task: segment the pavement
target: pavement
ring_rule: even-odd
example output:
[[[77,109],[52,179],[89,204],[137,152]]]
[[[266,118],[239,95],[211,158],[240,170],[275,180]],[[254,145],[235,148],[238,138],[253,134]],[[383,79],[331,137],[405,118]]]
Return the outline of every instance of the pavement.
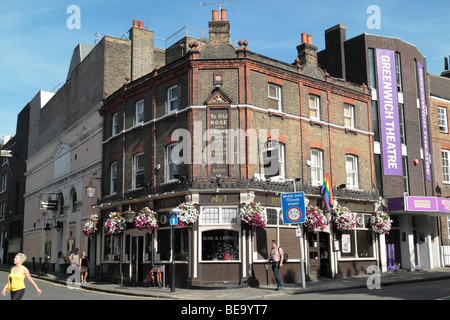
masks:
[[[175,292],[171,292],[171,289],[167,283],[165,288],[150,287],[124,285],[91,281],[81,284],[81,288],[87,290],[116,294],[163,299],[168,300],[251,300],[270,299],[275,297],[282,298],[283,296],[298,295],[306,293],[312,293],[344,289],[359,288],[368,288],[368,284],[375,285],[379,279],[380,287],[398,284],[410,283],[428,281],[436,281],[446,279],[450,279],[450,267],[441,267],[443,268],[426,269],[414,271],[390,271],[379,274],[380,278],[376,279],[377,274],[371,275],[368,274],[350,277],[333,279],[324,279],[305,282],[306,288],[302,288],[302,283],[283,284],[283,290],[275,291],[275,285],[261,285],[257,287],[244,286],[227,288],[195,288],[191,289],[179,288],[175,288]],[[48,273],[44,274],[32,274],[32,278],[44,280],[61,284],[67,284],[67,279],[69,275],[61,277],[56,273]],[[9,272],[11,266],[0,265],[0,271]]]

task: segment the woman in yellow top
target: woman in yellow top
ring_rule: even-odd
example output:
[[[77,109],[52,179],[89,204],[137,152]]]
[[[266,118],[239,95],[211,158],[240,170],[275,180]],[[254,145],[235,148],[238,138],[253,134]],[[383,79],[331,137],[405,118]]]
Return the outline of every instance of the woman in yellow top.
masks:
[[[26,267],[22,265],[26,260],[26,255],[19,253],[15,256],[14,261],[15,267],[12,268],[9,276],[8,277],[8,282],[3,289],[2,294],[5,295],[7,290],[11,292],[11,300],[21,300],[25,292],[25,284],[24,279],[26,278],[36,289],[38,294],[41,296],[42,292],[31,277],[29,271]]]

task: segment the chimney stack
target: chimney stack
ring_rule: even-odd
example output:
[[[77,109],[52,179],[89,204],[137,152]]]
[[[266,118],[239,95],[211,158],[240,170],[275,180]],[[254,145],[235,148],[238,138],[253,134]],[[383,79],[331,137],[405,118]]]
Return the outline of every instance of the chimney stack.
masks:
[[[221,11],[221,20],[219,20],[219,14],[218,10],[212,10],[212,21],[209,21],[209,39],[211,44],[225,43],[228,44],[229,42],[229,35],[230,25],[227,19],[227,12],[224,8]]]
[[[441,74],[442,77],[445,77],[450,78],[449,61],[449,59],[450,57],[444,57],[445,64],[444,69],[445,69]]]
[[[133,21],[133,28],[130,29],[129,32],[131,43],[131,82],[151,72],[155,68],[154,47],[154,32],[149,30],[145,30],[143,21],[135,19]]]
[[[308,34],[304,33],[301,34],[301,39],[302,43],[298,46],[297,45],[298,56],[301,65],[310,64],[317,67],[318,65],[317,50],[318,48],[312,44],[312,36]]]

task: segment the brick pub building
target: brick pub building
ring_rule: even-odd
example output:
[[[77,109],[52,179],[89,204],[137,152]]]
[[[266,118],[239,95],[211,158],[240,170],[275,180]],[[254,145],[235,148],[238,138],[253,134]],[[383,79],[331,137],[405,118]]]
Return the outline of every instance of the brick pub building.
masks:
[[[436,122],[430,122],[430,101],[425,58],[415,46],[399,39],[388,37],[363,34],[347,40],[345,26],[337,25],[325,31],[326,49],[318,54],[321,67],[334,76],[359,84],[366,84],[370,87],[372,111],[373,146],[376,186],[383,198],[382,207],[390,212],[393,223],[393,227],[389,234],[380,237],[381,261],[382,270],[397,269],[414,270],[418,268],[432,268],[440,266],[439,239],[437,216],[448,216],[450,211],[446,199],[435,195],[435,176],[433,162],[438,164],[432,151],[432,135]],[[396,170],[391,170],[395,164]]]
[[[331,76],[318,67],[317,48],[307,34],[302,34],[302,43],[297,47],[298,56],[293,63],[286,63],[251,52],[248,41],[239,41],[236,47],[230,44],[229,34],[230,26],[225,10],[215,11],[209,25],[209,39],[197,39],[186,36],[165,50],[155,49],[153,32],[139,27],[136,23],[130,31],[131,51],[147,52],[146,65],[133,70],[126,84],[114,93],[107,93],[100,112],[103,117],[103,154],[102,195],[97,204],[103,222],[112,211],[137,213],[146,206],[157,212],[159,227],[150,233],[136,229],[131,222],[120,235],[111,237],[103,234],[97,237],[102,249],[100,278],[111,281],[140,282],[153,264],[165,265],[165,280],[169,280],[172,258],[176,264],[176,285],[186,287],[274,282],[271,271],[264,268],[274,238],[289,254],[289,261],[280,271],[284,282],[300,282],[300,249],[295,226],[284,225],[281,219],[281,193],[293,191],[293,179],[297,179],[296,190],[304,192],[310,204],[325,208],[320,191],[326,172],[330,173],[336,202],[352,210],[357,219],[356,229],[349,232],[336,232],[331,223],[323,230],[305,230],[306,273],[310,279],[355,275],[380,262],[378,238],[371,230],[368,222],[379,197],[375,189],[375,175],[370,91],[367,86],[353,84]],[[173,249],[169,215],[173,208],[187,201],[194,202],[200,214],[197,221],[189,228],[175,228]],[[239,213],[243,206],[252,201],[261,203],[268,217],[266,228],[252,227],[241,221]],[[210,134],[229,132],[238,132],[237,136],[211,139]],[[176,147],[183,143],[192,147],[180,152]],[[171,156],[176,153],[186,161],[178,163]],[[207,161],[220,154],[225,161]],[[349,243],[342,249],[343,237]],[[276,164],[276,170],[270,170],[272,164]]]

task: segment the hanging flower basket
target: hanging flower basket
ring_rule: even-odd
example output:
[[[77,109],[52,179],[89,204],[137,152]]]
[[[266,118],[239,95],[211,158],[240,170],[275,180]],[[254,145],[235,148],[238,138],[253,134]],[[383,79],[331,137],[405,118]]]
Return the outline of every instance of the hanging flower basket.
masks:
[[[104,227],[106,234],[110,236],[120,234],[126,227],[126,222],[121,212],[112,212],[109,214],[109,218],[105,221]]]
[[[393,222],[390,218],[389,213],[383,211],[377,210],[379,211],[374,212],[371,218],[371,222],[372,228],[375,233],[382,234],[388,234],[391,229],[392,222]]]
[[[98,227],[97,227],[99,219],[98,215],[96,213],[89,218],[87,222],[84,226],[83,231],[84,235],[93,238],[97,235],[98,231]]]
[[[335,227],[340,231],[352,231],[356,225],[356,219],[348,208],[337,205],[338,206],[334,207],[332,211],[333,215],[332,221],[333,221]]]
[[[240,210],[240,214],[241,220],[250,225],[253,226],[265,228],[267,223],[267,216],[266,211],[262,208],[261,203],[250,202],[249,204],[245,204]]]
[[[134,219],[135,227],[140,230],[147,230],[151,234],[153,230],[153,229],[158,227],[158,224],[156,212],[147,207],[143,207],[135,217]]]
[[[308,206],[306,212],[305,226],[309,229],[320,230],[322,231],[328,226],[328,222],[322,210],[316,206]]]
[[[197,221],[199,214],[199,212],[194,203],[190,202],[185,202],[183,203],[182,203],[177,207],[175,211],[177,212],[178,218],[178,223],[177,227],[179,228],[190,227]]]

